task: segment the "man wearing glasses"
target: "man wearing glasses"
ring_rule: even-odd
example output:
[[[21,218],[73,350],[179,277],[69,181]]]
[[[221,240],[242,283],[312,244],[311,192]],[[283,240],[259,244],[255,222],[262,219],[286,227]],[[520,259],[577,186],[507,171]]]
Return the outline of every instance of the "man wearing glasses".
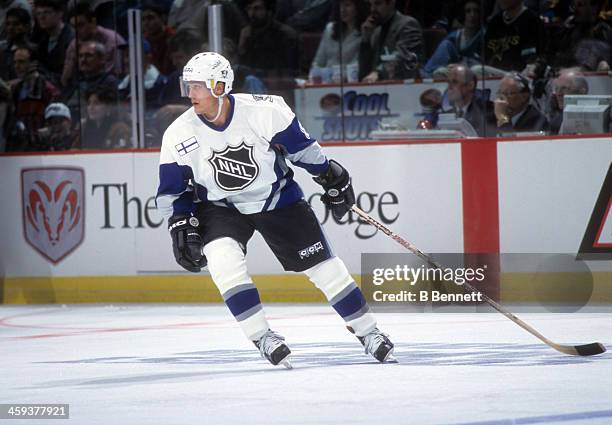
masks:
[[[528,80],[520,74],[515,72],[512,72],[505,75],[501,80],[494,104],[494,109],[498,134],[503,133],[530,132],[544,132],[549,130],[549,123],[545,116],[534,106],[531,103],[531,92]]]

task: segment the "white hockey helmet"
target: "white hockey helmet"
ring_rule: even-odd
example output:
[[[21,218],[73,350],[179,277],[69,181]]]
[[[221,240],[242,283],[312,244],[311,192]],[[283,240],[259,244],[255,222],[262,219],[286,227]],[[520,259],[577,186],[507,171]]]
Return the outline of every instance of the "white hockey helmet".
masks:
[[[234,73],[228,60],[220,54],[215,52],[203,52],[195,55],[189,60],[183,69],[183,73],[180,82],[182,96],[188,97],[188,82],[203,82],[210,91],[214,97],[221,97],[231,93],[234,77]],[[224,90],[222,94],[215,94],[215,88],[218,83],[224,83]]]

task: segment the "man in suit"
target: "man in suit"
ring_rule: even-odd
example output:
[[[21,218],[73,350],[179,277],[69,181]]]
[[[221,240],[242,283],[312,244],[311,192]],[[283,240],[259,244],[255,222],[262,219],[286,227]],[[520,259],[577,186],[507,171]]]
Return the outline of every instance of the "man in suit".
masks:
[[[589,88],[588,82],[581,72],[576,68],[568,68],[560,70],[558,77],[552,81],[552,91],[548,102],[550,110],[548,116],[550,123],[552,134],[559,134],[563,119],[564,96],[574,94],[583,95],[588,94]]]
[[[424,42],[421,27],[417,20],[412,17],[404,15],[396,10],[395,0],[369,0],[370,6],[370,14],[361,27],[362,38],[359,55],[360,78],[366,82],[373,82],[388,79],[414,78],[418,76],[418,67],[424,63]]]
[[[477,76],[470,68],[465,65],[459,64],[449,66],[447,95],[453,111],[458,118],[463,118],[469,122],[480,137],[495,135],[495,125],[494,106],[493,102],[476,96]]]
[[[505,133],[549,131],[549,123],[545,116],[536,108],[530,104],[531,92],[528,80],[520,74],[515,72],[510,72],[503,77],[500,83],[494,106],[498,134]]]

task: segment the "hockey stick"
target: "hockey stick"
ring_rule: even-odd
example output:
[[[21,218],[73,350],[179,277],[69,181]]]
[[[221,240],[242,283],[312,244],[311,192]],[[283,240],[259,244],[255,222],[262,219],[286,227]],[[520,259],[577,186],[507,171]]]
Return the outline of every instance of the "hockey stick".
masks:
[[[565,354],[583,356],[590,356],[604,353],[607,349],[599,342],[580,345],[562,345],[554,342],[545,337],[532,327],[507,310],[501,305],[483,293],[481,293],[484,300],[493,308],[549,346],[558,351]],[[443,268],[430,257],[422,252],[418,248],[395,233],[373,218],[355,205],[350,208],[363,219],[367,222],[375,227],[426,262],[430,266],[437,269]],[[480,292],[470,284],[466,282],[462,285],[468,293]]]

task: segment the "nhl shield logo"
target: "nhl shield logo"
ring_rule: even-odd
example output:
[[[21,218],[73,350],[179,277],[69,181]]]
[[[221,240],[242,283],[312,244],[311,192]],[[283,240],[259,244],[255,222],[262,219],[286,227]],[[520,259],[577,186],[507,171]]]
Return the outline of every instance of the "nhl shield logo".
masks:
[[[22,169],[21,174],[23,222],[25,239],[36,251],[53,264],[57,264],[78,247],[84,238],[84,215],[85,211],[84,188],[84,170],[79,168],[71,168],[49,167]]]
[[[253,157],[253,146],[247,145],[243,140],[240,145],[233,147],[229,146],[224,150],[220,152],[214,151],[212,157],[208,160],[214,171],[214,177],[218,186],[224,190],[229,191],[238,191],[243,189],[250,185],[257,177],[259,173],[259,166],[255,161]]]

